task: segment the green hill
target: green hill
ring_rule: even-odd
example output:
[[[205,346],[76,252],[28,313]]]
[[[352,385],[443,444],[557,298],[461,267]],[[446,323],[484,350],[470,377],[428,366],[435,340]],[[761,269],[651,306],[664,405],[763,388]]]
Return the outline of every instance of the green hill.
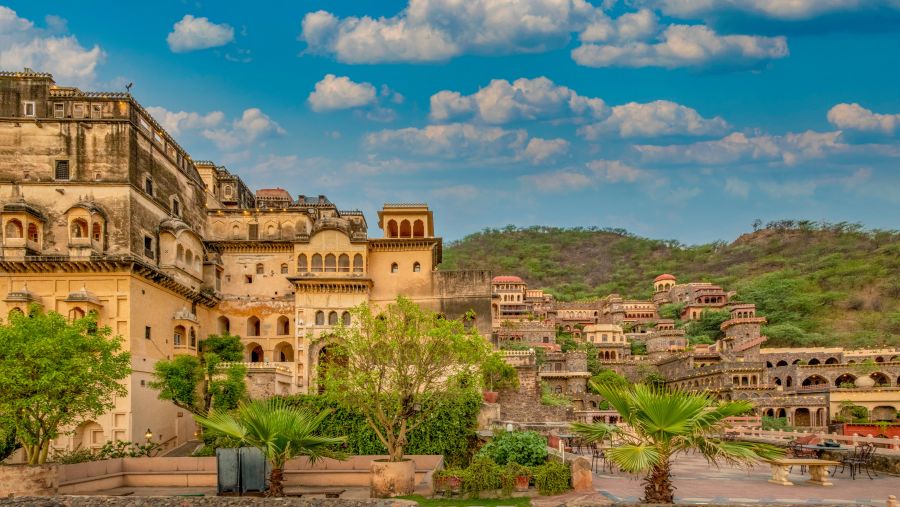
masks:
[[[680,281],[709,281],[738,292],[737,299],[756,303],[761,314],[770,320],[765,332],[770,337],[769,346],[810,346],[841,345],[849,347],[869,347],[900,344],[900,231],[865,230],[859,224],[834,224],[786,220],[768,224],[729,243],[721,242],[690,246],[675,241],[641,238],[619,229],[531,227],[523,228],[486,229],[445,246],[441,269],[491,269],[495,274],[513,274],[523,277],[532,288],[544,288],[561,300],[596,299],[614,291],[626,297],[649,298],[654,276],[666,272],[676,275]]]

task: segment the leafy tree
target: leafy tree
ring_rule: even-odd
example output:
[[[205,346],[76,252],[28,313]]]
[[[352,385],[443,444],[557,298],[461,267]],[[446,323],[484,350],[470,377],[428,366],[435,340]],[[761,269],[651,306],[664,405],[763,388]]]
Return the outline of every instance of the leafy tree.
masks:
[[[0,462],[1,462],[11,455],[19,446],[16,437],[14,422],[8,418],[0,417]]]
[[[660,305],[658,312],[660,316],[660,318],[665,319],[680,320],[682,312],[684,308],[684,304],[677,303],[679,304],[666,304]]]
[[[366,303],[351,310],[354,326],[338,326],[328,340],[334,358],[324,371],[325,395],[347,407],[364,414],[368,423],[387,450],[391,462],[402,461],[410,432],[425,422],[438,406],[442,397],[453,396],[466,387],[458,379],[472,375],[488,352],[488,344],[472,329],[466,329],[462,322],[443,318],[403,297],[399,298],[376,315]]]
[[[6,414],[13,422],[18,441],[22,444],[29,464],[44,464],[47,458],[51,441],[59,436],[61,428],[74,425],[108,411],[114,407],[114,397],[128,395],[122,381],[131,373],[129,353],[121,351],[122,337],[112,337],[110,327],[98,327],[96,314],[92,313],[71,322],[57,312],[43,312],[39,306],[33,304],[27,316],[19,312],[11,312],[8,323],[0,327],[0,414]]]
[[[225,410],[234,409],[247,395],[245,379],[246,369],[243,365],[234,364],[224,368],[221,363],[239,361],[243,358],[243,347],[238,336],[226,334],[220,335],[210,335],[200,342],[200,352],[199,357],[180,355],[171,360],[156,362],[154,374],[155,380],[150,383],[151,388],[159,390],[159,398],[168,401],[192,413],[202,415],[209,413],[210,409]]]
[[[498,352],[489,354],[482,363],[482,374],[484,385],[490,392],[495,389],[513,389],[518,388],[519,384],[518,373],[516,368],[506,362]]]
[[[635,356],[640,355],[647,355],[647,350],[646,343],[639,341],[633,341],[630,343],[631,355]]]
[[[509,463],[515,463],[526,466],[535,466],[543,464],[546,460],[548,455],[546,439],[534,431],[517,431],[510,432],[502,431],[495,435],[478,451],[478,456],[486,456],[499,465],[505,465]]]
[[[562,330],[557,330],[556,338],[556,342],[560,347],[562,352],[567,352],[578,349],[578,344],[574,337],[571,333],[560,331]]]
[[[632,384],[624,377],[611,370],[604,370],[590,378],[589,387],[593,390],[595,386],[609,386],[617,388],[623,388]]]
[[[753,405],[746,401],[715,402],[708,395],[676,391],[668,392],[637,384],[633,389],[607,386],[596,386],[597,391],[617,410],[628,429],[602,423],[573,423],[574,432],[595,443],[614,436],[622,443],[607,451],[607,457],[620,468],[628,472],[646,474],[644,480],[645,488],[643,502],[657,504],[674,504],[674,489],[671,482],[671,460],[680,453],[698,452],[712,464],[723,462],[751,467],[760,459],[770,459],[783,456],[784,451],[776,446],[752,442],[720,440],[720,435],[724,434],[726,418],[743,414],[752,410]]]
[[[724,332],[720,329],[720,325],[731,317],[729,312],[724,310],[704,310],[701,314],[699,319],[691,321],[684,327],[686,335],[691,343],[712,343],[716,340],[724,337]]]
[[[204,427],[238,440],[243,444],[259,448],[272,466],[269,479],[268,496],[279,497],[284,496],[283,485],[283,472],[286,461],[298,456],[307,456],[312,463],[323,457],[332,457],[341,458],[340,454],[332,450],[335,445],[343,442],[344,437],[328,437],[320,436],[320,427],[328,412],[322,412],[315,414],[292,406],[283,398],[273,398],[268,400],[259,400],[243,403],[233,412],[216,411],[208,416],[195,415],[195,419]]]

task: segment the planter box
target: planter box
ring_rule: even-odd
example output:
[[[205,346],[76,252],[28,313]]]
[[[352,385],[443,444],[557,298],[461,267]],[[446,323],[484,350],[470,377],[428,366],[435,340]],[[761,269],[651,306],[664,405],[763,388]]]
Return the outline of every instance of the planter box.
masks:
[[[850,436],[856,434],[860,436],[866,436],[871,435],[874,437],[884,434],[887,438],[900,437],[900,425],[893,424],[888,426],[883,430],[874,424],[852,423],[845,423],[843,426],[843,435]]]

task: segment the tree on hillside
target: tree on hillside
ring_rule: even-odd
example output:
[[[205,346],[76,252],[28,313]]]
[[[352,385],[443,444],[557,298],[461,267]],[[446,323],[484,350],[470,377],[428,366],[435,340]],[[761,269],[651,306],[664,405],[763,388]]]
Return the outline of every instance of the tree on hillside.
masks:
[[[721,324],[730,318],[730,313],[726,310],[703,310],[699,319],[688,322],[684,327],[686,336],[692,344],[701,343],[711,344],[716,340],[724,337],[724,332],[720,329]]]
[[[11,311],[8,323],[0,327],[0,412],[12,420],[18,441],[23,445],[28,464],[44,464],[47,458],[51,441],[60,435],[61,430],[98,416],[114,408],[114,396],[125,396],[128,392],[122,381],[130,374],[130,354],[121,351],[122,337],[112,337],[110,327],[98,327],[96,314],[92,312],[84,317],[70,321],[56,312],[43,312],[40,306],[32,305],[27,316],[19,312]]]
[[[671,461],[678,454],[693,452],[699,453],[712,465],[722,462],[750,467],[760,460],[776,458],[784,455],[784,450],[772,445],[752,442],[722,440],[726,418],[745,414],[754,407],[749,401],[716,402],[705,393],[690,393],[682,391],[665,391],[644,385],[637,385],[632,388],[598,385],[594,387],[620,415],[626,427],[597,423],[590,424],[576,423],[572,425],[575,433],[592,442],[599,442],[613,437],[618,440],[617,445],[606,451],[606,457],[624,471],[644,475],[644,502],[655,504],[674,504],[674,488],[671,481]]]
[[[460,382],[478,371],[480,362],[489,352],[487,342],[472,329],[466,329],[461,321],[447,319],[404,298],[400,297],[378,314],[365,303],[351,310],[352,326],[337,326],[333,336],[327,337],[329,354],[332,359],[324,370],[324,378],[319,378],[325,387],[325,394],[348,408],[360,411],[388,452],[390,461],[402,462],[409,432],[423,423],[441,402],[465,387]]]
[[[231,335],[227,333],[220,335],[210,335],[199,343],[199,357],[180,355],[171,360],[156,362],[154,374],[155,380],[150,383],[150,387],[159,390],[159,399],[170,401],[177,406],[195,414],[206,415],[211,409],[222,410],[232,410],[247,396],[245,380],[246,368],[239,364],[233,364],[223,369],[223,362],[241,361],[243,357],[243,347],[238,336]]]

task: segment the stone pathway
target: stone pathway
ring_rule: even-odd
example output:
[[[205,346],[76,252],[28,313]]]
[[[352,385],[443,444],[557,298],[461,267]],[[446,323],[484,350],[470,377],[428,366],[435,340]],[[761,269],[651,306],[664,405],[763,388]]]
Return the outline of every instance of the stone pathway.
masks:
[[[719,503],[750,504],[769,503],[795,505],[818,504],[884,506],[889,495],[900,495],[900,477],[890,476],[880,473],[872,480],[865,476],[852,481],[847,472],[835,476],[832,480],[834,487],[823,487],[805,483],[809,478],[809,474],[801,475],[799,467],[795,467],[789,478],[796,486],[783,486],[767,482],[770,477],[770,466],[762,464],[747,470],[727,466],[711,467],[702,457],[691,455],[678,457],[673,465],[673,482],[676,488],[676,502],[683,504],[700,504]],[[612,502],[636,503],[643,494],[643,485],[640,479],[621,472],[611,473],[602,471],[594,476],[594,484],[600,494]]]

